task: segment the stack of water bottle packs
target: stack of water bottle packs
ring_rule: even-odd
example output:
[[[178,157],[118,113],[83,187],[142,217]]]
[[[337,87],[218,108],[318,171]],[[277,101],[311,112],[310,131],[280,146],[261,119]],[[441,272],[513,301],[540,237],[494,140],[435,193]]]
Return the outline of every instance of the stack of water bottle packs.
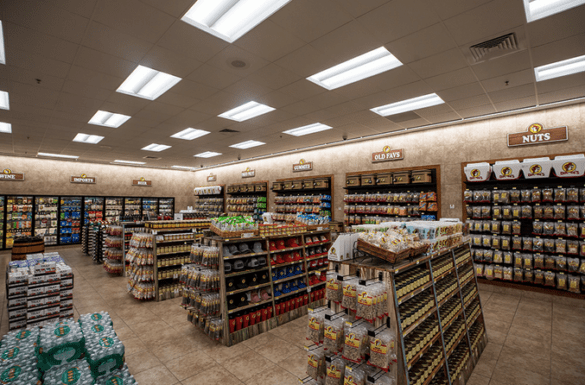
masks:
[[[75,384],[81,385],[104,384],[137,384],[124,362],[124,346],[115,333],[111,319],[107,312],[81,315],[77,322],[70,318],[46,325],[42,328],[36,327],[24,330],[13,331],[4,336],[0,344],[0,384],[21,385],[52,385]]]

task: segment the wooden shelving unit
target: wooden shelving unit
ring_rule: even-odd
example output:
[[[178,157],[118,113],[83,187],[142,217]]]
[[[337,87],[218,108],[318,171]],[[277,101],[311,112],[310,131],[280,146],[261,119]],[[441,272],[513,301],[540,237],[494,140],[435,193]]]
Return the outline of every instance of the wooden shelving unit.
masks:
[[[322,175],[320,176],[302,177],[282,179],[277,179],[273,184],[271,189],[275,195],[275,204],[276,220],[281,221],[293,220],[297,213],[310,214],[318,214],[332,216],[332,207],[334,196],[334,175]],[[331,199],[324,199],[323,196],[327,196]]]

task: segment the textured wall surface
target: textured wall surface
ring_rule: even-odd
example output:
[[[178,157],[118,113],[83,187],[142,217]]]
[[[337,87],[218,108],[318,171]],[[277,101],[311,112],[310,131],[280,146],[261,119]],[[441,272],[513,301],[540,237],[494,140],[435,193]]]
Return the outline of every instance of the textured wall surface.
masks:
[[[174,197],[176,212],[193,204],[193,173],[170,170],[165,170],[84,163],[73,161],[60,161],[41,159],[8,157],[0,156],[0,171],[7,168],[16,173],[25,173],[25,182],[0,181],[0,195],[20,194],[49,195],[122,196],[147,197]],[[70,183],[70,176],[79,176],[84,173],[90,177],[96,177],[96,184],[80,184]],[[152,181],[152,187],[144,187],[132,186],[132,181],[142,178]]]
[[[0,195],[12,194],[99,195],[130,196],[164,196],[175,197],[177,211],[194,203],[193,187],[220,184],[250,183],[256,181],[268,180],[271,186],[276,179],[322,175],[334,175],[334,219],[343,221],[343,198],[346,172],[391,169],[439,164],[441,168],[442,217],[461,217],[462,202],[461,191],[461,163],[504,158],[545,156],[585,151],[585,104],[581,104],[527,113],[418,132],[396,135],[387,138],[348,144],[237,164],[193,173],[177,171],[47,160],[7,157],[0,156],[0,169],[9,168],[16,172],[25,172],[26,182],[0,182]],[[507,134],[526,131],[531,123],[542,123],[546,129],[565,125],[569,127],[569,141],[552,144],[507,148]],[[371,153],[380,151],[387,145],[394,149],[404,149],[404,160],[381,163],[371,163]],[[83,174],[97,177],[97,185],[69,184],[69,176]],[[292,173],[292,166],[302,158],[313,163],[313,172]],[[153,187],[131,187],[132,180],[141,177],[152,180]],[[240,174],[248,167],[256,170],[256,177],[243,179]],[[208,183],[205,178],[211,173],[217,175],[217,181]],[[274,199],[271,193],[270,206],[274,208]]]

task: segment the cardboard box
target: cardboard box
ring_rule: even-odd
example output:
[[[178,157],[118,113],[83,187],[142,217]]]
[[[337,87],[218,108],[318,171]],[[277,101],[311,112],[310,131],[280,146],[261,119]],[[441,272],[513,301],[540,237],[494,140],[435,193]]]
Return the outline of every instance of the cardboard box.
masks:
[[[432,174],[431,170],[422,170],[418,171],[413,171],[412,174],[412,183],[431,183],[432,181]]]
[[[27,314],[27,308],[22,308],[18,309],[8,309],[8,318],[11,319],[18,319],[26,316]]]
[[[376,183],[375,181],[376,179],[374,174],[365,174],[361,176],[361,185],[364,186],[375,185]]]
[[[578,155],[562,156],[557,156],[552,162],[553,169],[556,176],[564,178],[580,177],[585,174],[585,154],[576,154]]]
[[[17,329],[24,328],[27,326],[27,322],[26,318],[24,318],[20,320],[13,320],[9,321],[9,330],[13,330]]]
[[[50,273],[52,274],[28,276],[28,283],[29,287],[31,287],[48,284],[55,283],[59,283],[61,278],[59,273],[55,273]]]
[[[28,285],[21,285],[23,286],[9,287],[7,292],[7,296],[9,299],[14,297],[25,296],[27,295],[28,287]]]
[[[21,296],[23,297],[8,299],[7,304],[8,309],[13,308],[27,307],[27,297],[25,296]]]
[[[542,157],[540,158],[531,158],[525,159],[522,163],[522,169],[525,179],[549,178],[552,166],[552,161],[547,157]]]
[[[480,163],[471,163],[464,167],[464,172],[466,176],[468,182],[481,182],[486,181],[490,178],[492,169],[489,163],[485,162]]]
[[[494,174],[497,180],[515,180],[520,177],[520,173],[522,169],[522,165],[519,160],[509,160],[507,161],[496,161],[492,168]]]
[[[27,299],[27,307],[30,311],[30,309],[34,309],[53,306],[54,305],[59,305],[60,303],[60,295],[52,295],[54,296],[50,296],[39,298],[34,297]]]
[[[410,182],[410,171],[405,171],[407,172],[402,172],[394,173],[393,176],[393,183],[396,184],[409,184]]]
[[[347,176],[346,181],[346,186],[350,187],[353,186],[361,186],[361,176],[359,175],[350,175],[352,176]]]
[[[303,188],[306,189],[313,189],[315,185],[315,181],[312,179],[308,179],[303,181]]]
[[[393,177],[392,173],[383,173],[379,174],[376,174],[376,184],[379,185],[391,185],[393,182]]]
[[[29,288],[27,291],[27,296],[29,297],[40,296],[46,295],[59,294],[60,286],[60,284],[49,284],[51,285],[47,285],[33,288]]]

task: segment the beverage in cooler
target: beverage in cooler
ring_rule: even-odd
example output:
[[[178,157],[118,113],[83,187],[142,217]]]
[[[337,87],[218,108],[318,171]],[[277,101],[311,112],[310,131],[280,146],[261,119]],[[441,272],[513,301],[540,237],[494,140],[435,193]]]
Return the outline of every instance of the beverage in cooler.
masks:
[[[59,218],[60,222],[60,233],[59,244],[65,244],[80,243],[81,218],[81,209],[82,197],[61,197],[61,209]]]
[[[59,197],[35,197],[35,235],[39,236],[43,236],[45,245],[57,245],[58,219],[58,209]]]
[[[141,198],[125,198],[124,213],[125,216],[140,216],[141,214]]]
[[[84,197],[84,224],[87,224],[92,221],[103,221],[103,216],[104,198],[102,197]]]
[[[158,199],[156,198],[142,198],[143,215],[147,215],[147,214],[154,218],[156,218],[158,214]]]
[[[6,248],[12,248],[15,238],[19,236],[32,236],[33,196],[7,196],[6,201]]]
[[[159,202],[159,215],[163,216],[164,217],[172,217],[174,213],[173,212],[173,207],[174,199],[170,198],[168,199],[160,199]]]
[[[115,222],[119,221],[122,214],[123,198],[119,198],[108,197],[106,200],[106,213],[105,217],[106,221],[111,222]]]
[[[1,196],[0,197],[0,249],[4,248],[4,209],[5,197]]]

